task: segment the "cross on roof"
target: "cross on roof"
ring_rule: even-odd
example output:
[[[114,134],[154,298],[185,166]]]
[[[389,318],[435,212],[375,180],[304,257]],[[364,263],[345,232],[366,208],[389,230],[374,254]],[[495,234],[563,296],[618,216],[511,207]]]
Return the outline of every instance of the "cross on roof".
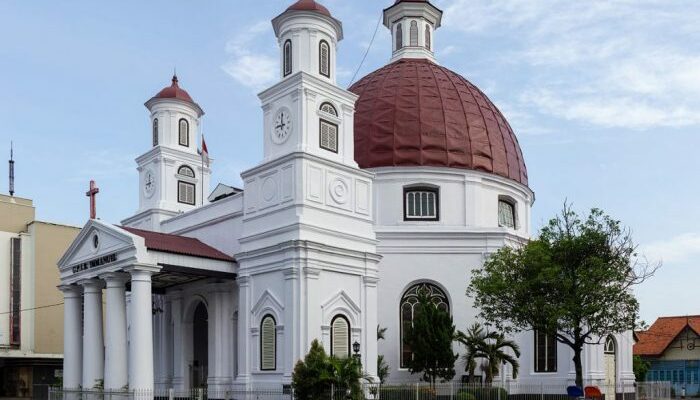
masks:
[[[98,192],[99,194],[99,189],[96,185],[94,180],[90,180],[90,188],[88,192],[86,192],[86,196],[91,198],[90,199],[90,219],[96,219],[96,196]]]

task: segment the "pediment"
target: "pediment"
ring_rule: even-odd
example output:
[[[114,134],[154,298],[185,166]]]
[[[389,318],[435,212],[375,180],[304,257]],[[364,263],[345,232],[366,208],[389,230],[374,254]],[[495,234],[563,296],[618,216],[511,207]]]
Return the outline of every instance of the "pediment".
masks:
[[[280,321],[283,313],[284,306],[280,300],[271,292],[266,289],[261,296],[251,311],[252,314],[258,316],[262,316],[263,314],[272,313],[275,317],[277,321]]]
[[[349,318],[352,325],[355,325],[361,312],[360,308],[357,304],[344,290],[341,290],[321,305],[323,313],[324,324],[330,324],[330,319],[339,312],[341,312]]]
[[[103,265],[146,262],[147,254],[143,238],[132,234],[116,226],[96,220],[90,220],[85,225],[59,261],[58,265],[62,277],[73,275],[88,269],[98,269]]]

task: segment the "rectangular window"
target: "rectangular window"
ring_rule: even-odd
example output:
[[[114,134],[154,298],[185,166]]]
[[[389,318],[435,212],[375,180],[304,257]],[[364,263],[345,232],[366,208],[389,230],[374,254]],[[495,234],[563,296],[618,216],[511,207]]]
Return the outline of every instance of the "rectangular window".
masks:
[[[499,200],[498,205],[498,210],[499,226],[503,227],[514,228],[516,227],[515,220],[515,209],[514,205],[507,201]]]
[[[20,328],[21,320],[21,238],[11,238],[11,275],[10,280],[11,284],[10,313],[10,344],[14,346],[19,346],[21,332]]]
[[[438,221],[439,217],[439,202],[437,190],[429,188],[423,188],[419,189],[410,189],[406,190],[404,195],[405,199],[405,215],[404,219],[407,221],[416,220]]]
[[[556,372],[557,370],[557,344],[554,335],[549,335],[536,331],[534,332],[535,358],[535,372],[541,373]]]
[[[326,150],[337,153],[338,151],[338,127],[337,125],[324,120],[320,120],[320,147]]]
[[[195,185],[187,182],[179,181],[178,184],[178,202],[191,205],[195,205]]]

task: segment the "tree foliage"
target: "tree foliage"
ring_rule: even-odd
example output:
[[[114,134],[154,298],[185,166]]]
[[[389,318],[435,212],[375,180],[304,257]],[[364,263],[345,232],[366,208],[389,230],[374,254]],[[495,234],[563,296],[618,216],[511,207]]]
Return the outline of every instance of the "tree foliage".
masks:
[[[573,349],[577,385],[582,385],[582,371],[581,352],[585,344],[599,343],[607,334],[624,332],[634,328],[639,306],[631,289],[654,274],[657,268],[639,258],[629,230],[597,208],[593,209],[585,219],[581,218],[565,203],[561,214],[551,220],[541,231],[539,237],[517,248],[505,247],[493,254],[480,269],[475,270],[467,294],[473,297],[483,319],[505,332],[536,330],[554,334],[557,340]]]
[[[633,355],[633,371],[637,382],[645,382],[646,378],[648,372],[651,367],[651,363],[638,355]]]
[[[437,308],[425,295],[421,294],[415,309],[412,327],[408,328],[405,334],[405,343],[413,352],[413,358],[407,362],[410,373],[423,373],[422,379],[433,386],[438,378],[444,381],[452,379],[455,375],[454,364],[459,355],[453,353],[452,344],[455,338],[455,327],[451,315],[447,312]]]
[[[365,379],[359,359],[354,357],[340,358],[328,356],[323,347],[318,340],[314,340],[308,353],[303,360],[297,361],[292,376],[292,385],[295,391],[296,398],[302,400],[312,400],[334,396],[334,392],[343,391],[343,398],[352,399],[363,399],[361,380]]]
[[[381,383],[384,384],[389,375],[389,366],[384,357],[384,355],[377,355],[377,375]],[[388,328],[384,327],[384,328],[378,325],[377,328],[377,340],[384,340],[386,332]]]
[[[475,323],[468,328],[466,333],[459,331],[457,335],[457,340],[464,345],[467,351],[463,356],[465,363],[465,367],[471,379],[476,367],[476,360],[481,359],[485,360],[484,369],[486,383],[491,383],[495,375],[499,373],[501,364],[511,364],[514,379],[518,377],[520,350],[518,344],[512,340],[506,339],[504,334],[496,332],[492,332],[486,331],[479,323]]]

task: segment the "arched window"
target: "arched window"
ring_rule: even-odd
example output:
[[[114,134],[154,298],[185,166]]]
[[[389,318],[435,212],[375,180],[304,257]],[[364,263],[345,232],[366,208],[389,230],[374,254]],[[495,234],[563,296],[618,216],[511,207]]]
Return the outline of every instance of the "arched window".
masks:
[[[284,44],[283,51],[283,76],[289,76],[292,72],[292,44],[291,40],[287,40]]]
[[[416,306],[419,302],[419,296],[424,295],[439,309],[449,313],[450,309],[449,302],[444,292],[438,287],[429,283],[424,282],[412,286],[407,290],[402,297],[400,304],[400,357],[401,355],[400,366],[405,369],[408,365],[408,361],[412,359],[413,353],[409,346],[405,342],[405,332],[412,327],[413,322],[416,310]]]
[[[396,32],[396,50],[400,50],[403,46],[403,40],[402,23],[398,23],[397,25]]]
[[[606,339],[604,347],[604,353],[607,354],[615,354],[616,350],[616,345],[614,337],[610,334]]]
[[[412,47],[418,46],[418,26],[417,21],[413,20],[410,25],[410,46],[414,46]]]
[[[350,354],[350,325],[345,316],[338,315],[333,318],[331,325],[331,355],[340,358],[347,358]]]
[[[319,73],[322,75],[330,78],[330,46],[325,40],[321,40],[319,44]]]
[[[194,205],[196,201],[196,187],[194,183],[178,180],[178,202],[183,204]],[[182,165],[178,170],[178,175],[191,179],[195,178],[195,173],[190,167]]]
[[[260,369],[264,371],[271,371],[276,370],[276,323],[274,317],[268,314],[262,319],[260,327]]]
[[[188,166],[184,166],[183,164],[178,170],[178,174],[184,176],[191,178],[195,178],[195,175],[193,169]]]
[[[179,120],[179,143],[180,145],[188,147],[189,145],[189,124],[187,120],[183,118]]]
[[[498,216],[499,226],[504,227],[515,229],[516,227],[516,220],[515,207],[514,202],[509,199],[501,198],[498,202]]]
[[[152,134],[153,138],[152,137],[153,145],[153,146],[157,146],[158,144],[158,120],[157,118],[153,120]]]
[[[430,25],[426,25],[425,30],[425,47],[429,50],[431,50],[431,30]]]
[[[336,108],[330,103],[328,102],[324,102],[320,107],[320,111],[337,117],[338,115]]]
[[[404,189],[404,221],[439,221],[439,189],[434,187],[408,187]]]
[[[338,152],[338,125],[321,117],[319,128],[319,143],[321,148],[336,153]],[[321,105],[320,110],[321,112],[332,116],[337,117],[338,113],[335,107],[330,103],[326,102]]]

